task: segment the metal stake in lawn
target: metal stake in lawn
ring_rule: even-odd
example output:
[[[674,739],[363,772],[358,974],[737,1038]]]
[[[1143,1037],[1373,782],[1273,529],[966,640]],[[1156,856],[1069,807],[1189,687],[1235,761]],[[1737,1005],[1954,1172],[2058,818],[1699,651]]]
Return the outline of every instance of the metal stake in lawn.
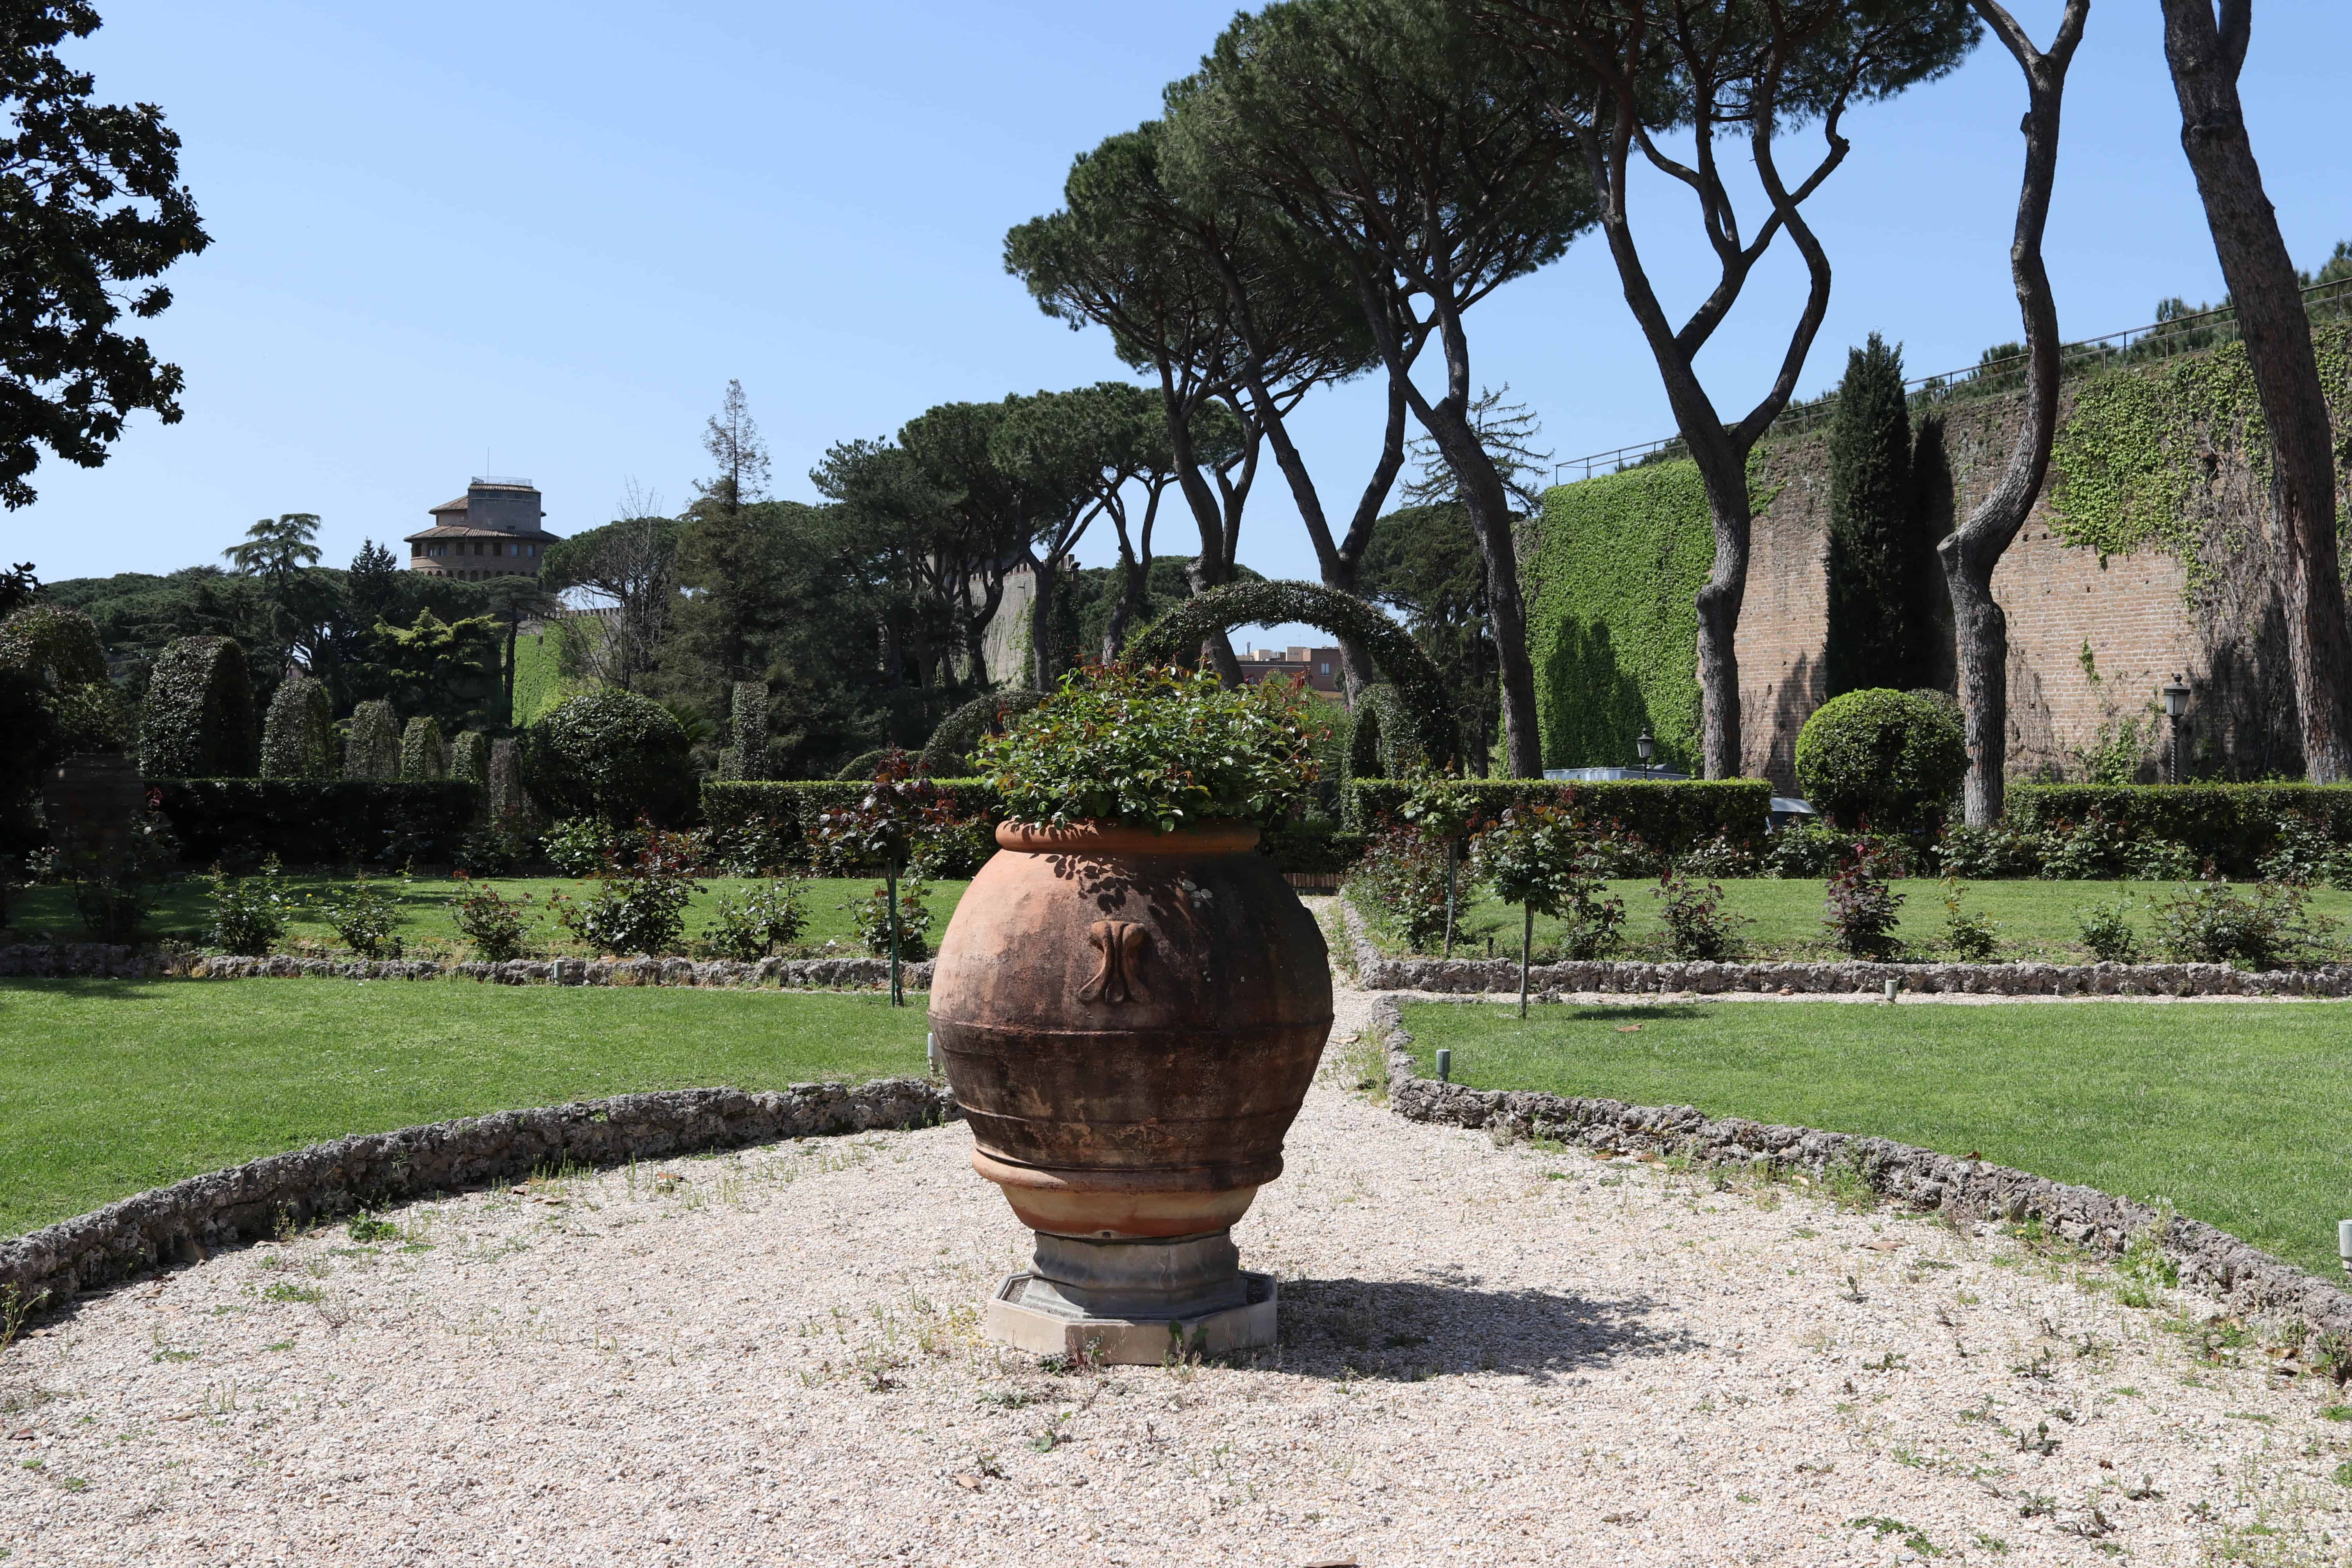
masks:
[[[1455,840],[1450,835],[1445,841],[1446,863],[1446,897],[1444,957],[1450,961],[1453,955],[1454,933],[1456,898],[1456,872],[1458,847]]]

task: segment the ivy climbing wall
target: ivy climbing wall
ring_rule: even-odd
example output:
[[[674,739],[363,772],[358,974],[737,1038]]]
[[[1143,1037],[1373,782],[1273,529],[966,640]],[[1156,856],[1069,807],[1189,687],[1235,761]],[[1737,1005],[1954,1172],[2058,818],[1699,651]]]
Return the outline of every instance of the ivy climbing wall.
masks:
[[[2158,689],[2177,672],[2192,687],[2189,770],[2203,776],[2255,777],[2300,770],[2268,523],[2266,455],[2261,416],[2241,345],[2070,381],[2049,483],[1993,582],[2010,622],[2010,762],[2015,778],[2155,779],[2166,755]],[[1522,548],[1548,766],[1623,762],[1644,721],[1677,762],[1696,749],[1696,592],[1712,560],[1711,534],[1695,468],[1664,463],[1554,489]],[[1738,636],[1745,772],[1792,786],[1794,737],[1824,696],[1829,463],[1823,433],[1764,447],[1750,468],[1757,504],[1748,584]],[[1938,536],[1980,500],[2006,466],[2021,412],[2016,395],[1953,404],[1924,444],[1949,472],[1949,492],[1927,499],[1917,523]],[[2334,323],[2314,334],[2340,432],[2352,432],[2352,326]],[[1949,686],[1948,616],[1933,628]],[[2351,433],[2338,453],[2352,464]]]

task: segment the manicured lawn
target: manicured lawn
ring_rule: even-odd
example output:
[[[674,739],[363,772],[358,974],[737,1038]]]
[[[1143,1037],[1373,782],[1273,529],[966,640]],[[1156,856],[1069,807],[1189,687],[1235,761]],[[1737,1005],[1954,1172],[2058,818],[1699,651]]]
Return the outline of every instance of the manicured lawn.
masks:
[[[448,902],[459,885],[452,878],[391,876],[379,879],[412,918],[400,932],[407,954],[421,957],[465,958],[474,956],[451,921]],[[801,884],[809,921],[800,945],[819,948],[828,938],[859,952],[847,903],[867,897],[881,881],[877,879],[809,879]],[[21,940],[86,941],[67,889],[52,885],[25,889],[12,914],[12,928]],[[200,944],[211,921],[209,896],[201,879],[191,877],[169,885],[150,923],[150,931]],[[593,879],[515,878],[488,879],[504,897],[530,894],[534,909],[544,910],[550,893],[560,892],[583,902],[595,895]],[[689,944],[700,935],[720,894],[765,885],[754,879],[708,878],[685,914],[685,932]],[[968,881],[927,882],[924,903],[935,917],[928,940],[936,945]],[[337,942],[314,906],[299,910],[281,950],[298,952],[306,942],[324,951]],[[586,951],[550,918],[541,915],[533,940],[541,954],[580,955]],[[287,884],[298,898],[313,898],[348,882],[339,876],[288,876]]]
[[[2332,1279],[2336,1277],[2336,1221],[2352,1215],[2352,1145],[2340,1133],[2352,1113],[2352,1009],[2331,1004],[1843,1005],[1765,1003],[1621,1007],[1538,1006],[1525,1022],[1496,1005],[1418,1005],[1405,1009],[1422,1073],[1433,1076],[1434,1048],[1451,1047],[1453,1079],[1484,1089],[1531,1089],[1654,1104],[1695,1104],[1706,1112],[1879,1136],[1960,1156],[1967,1154],[2142,1200],[2169,1197],[2178,1209]]]
[[[1963,913],[1987,912],[2000,922],[2000,958],[2087,962],[2090,955],[2079,944],[2078,911],[2131,895],[2130,918],[2151,958],[2149,898],[2166,901],[2179,895],[2177,885],[2164,882],[1991,880],[1964,883]],[[1758,879],[1724,881],[1726,910],[1753,920],[1738,933],[1749,956],[1759,958],[1832,957],[1822,930],[1824,884],[1808,879]],[[1895,934],[1908,944],[1916,960],[1949,960],[1953,955],[1943,945],[1947,915],[1941,881],[1912,879],[1894,884],[1906,898]],[[1519,907],[1486,900],[1458,912],[1455,956],[1484,956],[1490,938],[1496,955],[1517,955],[1522,918]],[[1626,913],[1624,957],[1664,957],[1655,879],[1612,881],[1609,890],[1623,900]],[[2344,921],[2352,916],[2352,893],[2322,888],[2312,891],[2311,910]],[[1538,962],[1558,939],[1559,922],[1538,916],[1534,937]]]
[[[924,1071],[926,1016],[920,1005],[893,1010],[880,996],[656,989],[518,988],[459,983],[261,980],[238,982],[0,981],[0,1235],[16,1234],[194,1173],[345,1134],[635,1091],[721,1085],[757,1089],[821,1079],[861,1080]]]

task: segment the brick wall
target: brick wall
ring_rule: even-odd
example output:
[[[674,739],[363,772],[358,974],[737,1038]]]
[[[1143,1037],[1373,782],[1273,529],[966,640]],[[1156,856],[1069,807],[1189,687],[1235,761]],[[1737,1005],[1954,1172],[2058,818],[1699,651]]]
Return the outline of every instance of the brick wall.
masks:
[[[2138,777],[2155,779],[2165,756],[2159,689],[2177,672],[2192,687],[2190,771],[2242,776],[2296,766],[2277,612],[2261,524],[2264,502],[2242,458],[2213,451],[2203,509],[2224,567],[2191,598],[2183,563],[2156,548],[2107,559],[2056,537],[2046,491],[1994,574],[1994,593],[2010,619],[2009,765],[2012,778],[2082,777],[2084,753],[2114,743],[2137,723]],[[1762,486],[1779,489],[1755,521],[1748,585],[1738,637],[1745,771],[1792,786],[1794,741],[1804,721],[1825,699],[1822,659],[1826,631],[1827,471],[1825,434],[1812,433],[1773,447],[1764,457]],[[1943,447],[1951,470],[1953,515],[1966,517],[2005,468],[2021,409],[2012,395],[1958,405],[1948,412]],[[1949,612],[1933,630],[1948,689],[1951,684]]]

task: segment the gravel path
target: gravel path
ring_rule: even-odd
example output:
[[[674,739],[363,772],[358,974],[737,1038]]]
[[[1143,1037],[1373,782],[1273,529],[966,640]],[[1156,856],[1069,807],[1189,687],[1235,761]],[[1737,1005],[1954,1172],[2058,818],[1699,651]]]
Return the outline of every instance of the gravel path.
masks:
[[[2242,1550],[2266,1563],[2343,1561],[2352,1426],[2326,1417],[2332,1390],[2199,1302],[2159,1289],[2143,1308],[2116,1274],[1913,1216],[1846,1212],[1800,1187],[1721,1188],[1656,1164],[1600,1162],[1400,1121],[1349,1090],[1349,1053],[1339,1051],[1291,1138],[1289,1169],[1240,1227],[1244,1260],[1284,1279],[1283,1343],[1250,1364],[1053,1371],[978,1342],[975,1303],[1024,1253],[1011,1211],[967,1166],[965,1128],[817,1140],[424,1204],[387,1215],[398,1232],[358,1241],[342,1227],[242,1250],[89,1303],[0,1358],[0,1544],[8,1568],[42,1563],[1126,1564],[1891,1563],[1923,1555],[2029,1563],[2198,1563]],[[1343,1034],[1369,1002],[1343,993]]]

